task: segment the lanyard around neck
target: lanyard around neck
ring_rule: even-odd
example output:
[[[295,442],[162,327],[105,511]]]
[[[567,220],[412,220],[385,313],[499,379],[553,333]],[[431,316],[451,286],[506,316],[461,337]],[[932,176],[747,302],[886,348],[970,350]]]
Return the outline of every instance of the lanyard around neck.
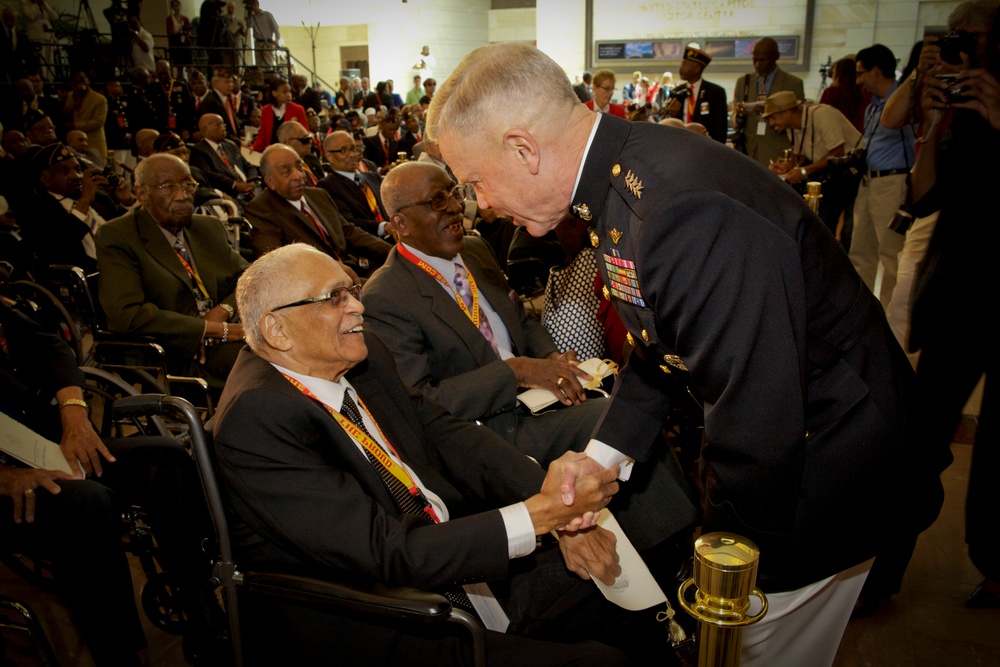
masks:
[[[463,312],[478,329],[480,325],[480,314],[478,290],[472,273],[467,271],[469,286],[472,297],[472,307],[471,312],[463,299],[455,290],[452,284],[434,268],[408,250],[405,246],[400,243],[397,247],[399,254],[439,282],[453,293],[457,303]]]

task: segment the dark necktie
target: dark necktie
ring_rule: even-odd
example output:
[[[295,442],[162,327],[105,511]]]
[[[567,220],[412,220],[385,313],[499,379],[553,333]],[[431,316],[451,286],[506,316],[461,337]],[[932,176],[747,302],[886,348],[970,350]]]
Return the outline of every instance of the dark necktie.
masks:
[[[332,247],[332,241],[327,231],[309,209],[303,199],[301,211],[308,218],[324,241]]]
[[[427,519],[431,517],[424,510],[429,504],[422,493],[413,494],[383,465],[379,463],[367,449],[362,448],[372,466],[376,470],[393,497],[397,505],[402,512]],[[377,441],[366,428],[359,409],[349,393],[345,391],[343,403],[340,410],[341,414],[361,429],[373,441]]]

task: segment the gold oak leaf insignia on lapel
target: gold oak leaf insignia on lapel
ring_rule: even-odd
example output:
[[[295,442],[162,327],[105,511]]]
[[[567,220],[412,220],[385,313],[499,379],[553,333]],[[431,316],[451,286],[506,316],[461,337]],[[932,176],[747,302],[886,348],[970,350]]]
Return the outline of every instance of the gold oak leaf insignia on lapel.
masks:
[[[626,174],[625,179],[625,185],[629,192],[638,199],[641,199],[643,185],[640,179],[638,179],[630,169]]]

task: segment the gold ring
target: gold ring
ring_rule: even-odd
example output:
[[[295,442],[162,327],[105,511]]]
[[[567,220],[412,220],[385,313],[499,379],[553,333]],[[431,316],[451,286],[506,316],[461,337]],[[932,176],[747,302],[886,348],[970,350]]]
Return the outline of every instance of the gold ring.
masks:
[[[24,491],[24,495],[34,494],[34,489],[27,489]]]
[[[562,385],[566,378],[560,377],[557,382],[557,386],[558,386]]]

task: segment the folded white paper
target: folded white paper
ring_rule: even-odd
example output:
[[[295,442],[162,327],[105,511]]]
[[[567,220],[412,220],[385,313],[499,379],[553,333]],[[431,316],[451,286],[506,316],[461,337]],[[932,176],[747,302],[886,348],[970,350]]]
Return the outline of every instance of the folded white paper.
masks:
[[[597,524],[613,534],[617,537],[616,547],[622,572],[610,587],[594,577],[591,578],[607,599],[621,607],[631,611],[647,609],[666,602],[666,597],[635,548],[609,510],[603,509]]]
[[[69,474],[73,474],[69,464],[63,455],[59,445],[44,438],[4,413],[0,413],[0,449],[25,464],[34,468],[63,471]]]
[[[611,361],[599,359],[595,357],[580,363],[578,367],[585,372],[593,376],[594,380],[586,381],[581,378],[577,378],[581,385],[589,389],[599,387],[602,380],[606,377],[617,372],[617,364]],[[527,390],[518,396],[518,400],[532,412],[538,412],[560,401],[555,394],[547,389],[536,388]]]

